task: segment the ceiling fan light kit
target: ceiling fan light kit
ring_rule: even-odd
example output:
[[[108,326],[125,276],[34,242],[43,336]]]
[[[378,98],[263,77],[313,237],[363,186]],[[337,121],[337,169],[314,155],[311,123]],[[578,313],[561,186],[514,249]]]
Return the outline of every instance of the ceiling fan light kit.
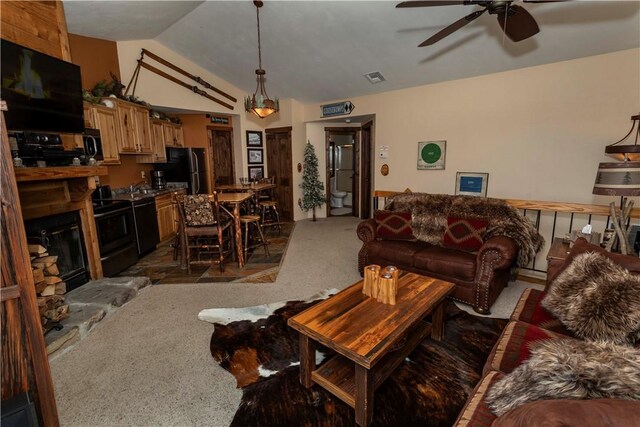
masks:
[[[524,7],[514,4],[514,0],[494,1],[456,0],[451,1],[407,1],[397,4],[395,8],[406,8],[463,5],[471,5],[484,7],[483,9],[477,10],[460,19],[432,36],[419,45],[419,47],[430,46],[455,32],[481,16],[486,12],[492,15],[496,15],[499,24],[505,35],[515,42],[520,42],[533,36],[540,31],[538,24],[533,17]],[[569,0],[523,0],[524,3],[548,3],[568,1]]]
[[[272,100],[269,98],[265,88],[265,71],[262,67],[261,60],[261,46],[260,27],[259,10],[263,5],[263,1],[255,0],[253,2],[256,7],[257,15],[258,50],[259,56],[259,67],[255,72],[257,80],[257,86],[254,94],[245,98],[245,111],[255,113],[259,118],[264,118],[274,113],[279,111],[279,101],[277,97]]]

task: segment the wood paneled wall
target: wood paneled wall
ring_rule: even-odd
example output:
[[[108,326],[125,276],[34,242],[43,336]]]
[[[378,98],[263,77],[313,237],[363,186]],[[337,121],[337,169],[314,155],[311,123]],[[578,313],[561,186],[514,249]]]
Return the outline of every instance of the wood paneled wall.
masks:
[[[71,57],[63,5],[61,1],[1,1],[0,6],[0,36],[5,39],[32,49],[70,62]]]

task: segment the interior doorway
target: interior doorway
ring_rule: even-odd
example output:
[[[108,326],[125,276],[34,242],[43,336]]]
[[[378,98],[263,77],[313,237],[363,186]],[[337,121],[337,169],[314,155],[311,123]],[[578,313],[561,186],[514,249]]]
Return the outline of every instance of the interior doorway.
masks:
[[[212,165],[212,171],[214,188],[219,185],[231,184],[235,183],[234,159],[233,138],[233,133],[231,129],[212,126],[208,126],[208,134]]]
[[[274,182],[276,186],[274,197],[278,203],[279,214],[282,219],[293,220],[293,184],[291,127],[265,129],[266,139],[267,177],[274,177]]]
[[[360,208],[359,198],[360,180],[360,152],[361,148],[360,139],[361,128],[325,128],[326,152],[327,165],[326,172],[326,198],[330,201],[327,205],[327,216],[359,216]]]

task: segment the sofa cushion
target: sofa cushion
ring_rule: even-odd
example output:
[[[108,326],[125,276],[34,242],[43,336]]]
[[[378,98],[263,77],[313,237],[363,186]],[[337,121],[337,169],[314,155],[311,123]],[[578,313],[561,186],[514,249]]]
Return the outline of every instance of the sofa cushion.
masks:
[[[425,247],[430,245],[423,242],[413,241],[401,241],[387,240],[379,241],[372,241],[367,243],[367,247],[368,257],[371,262],[376,261],[381,259],[394,264],[399,267],[411,265],[414,254]]]
[[[574,336],[560,321],[560,320],[542,306],[541,302],[547,293],[531,288],[529,288],[524,291],[513,312],[510,319],[514,321],[519,321],[543,328],[544,329],[569,336]]]
[[[476,252],[482,247],[484,235],[487,229],[489,222],[483,219],[462,218],[453,216],[447,217],[447,226],[444,233],[443,246],[446,247],[471,252]]]
[[[495,371],[491,371],[486,374],[476,386],[462,411],[460,413],[454,427],[490,427],[497,417],[490,409],[485,401],[485,398],[490,388],[493,384],[505,375]]]
[[[548,283],[552,283],[559,275],[565,269],[570,265],[574,258],[583,253],[588,252],[598,253],[610,259],[615,263],[625,268],[634,274],[640,274],[640,258],[632,256],[609,252],[597,245],[592,244],[582,237],[576,240],[573,245],[562,266],[555,272],[553,276],[548,278]]]
[[[430,271],[467,281],[473,281],[475,277],[476,267],[476,255],[467,252],[435,246],[428,246],[423,248],[414,254],[413,265],[417,269]]]
[[[545,341],[537,346],[528,360],[493,385],[490,389],[486,400],[493,411],[499,416],[516,407],[532,401],[548,399],[586,399],[601,398],[640,399],[640,351],[627,346],[604,342],[596,342],[577,340],[570,338],[564,338]]]
[[[591,427],[614,426],[634,426],[638,421],[638,415],[640,411],[640,402],[620,399],[604,399],[578,400],[559,399],[538,401],[522,405],[508,412],[494,421],[491,427],[517,427],[544,426],[570,426]]]
[[[531,356],[531,351],[541,343],[553,339],[560,338],[565,336],[527,323],[516,321],[511,321],[505,328],[502,334],[493,348],[488,358],[484,368],[484,373],[493,370],[507,374],[511,372],[515,369]]]
[[[389,240],[415,240],[412,230],[412,217],[411,212],[399,212],[378,210],[375,212],[376,226],[377,224],[376,234],[378,238]]]
[[[615,263],[609,258],[595,252],[579,254],[572,262],[554,281],[542,302],[543,306],[560,319],[562,323],[578,337],[593,340],[606,340],[620,344],[636,342],[640,337],[640,276],[632,274],[626,269]]]

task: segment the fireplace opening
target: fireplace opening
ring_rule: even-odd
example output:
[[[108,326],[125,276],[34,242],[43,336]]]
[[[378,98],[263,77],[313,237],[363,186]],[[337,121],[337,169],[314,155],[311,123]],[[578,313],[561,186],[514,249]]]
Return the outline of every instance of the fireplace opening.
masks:
[[[68,291],[87,283],[90,279],[87,263],[87,255],[83,238],[79,213],[75,211],[25,221],[25,229],[29,244],[39,244],[46,248],[49,255],[58,256],[57,264],[60,272],[60,279],[66,282]]]

